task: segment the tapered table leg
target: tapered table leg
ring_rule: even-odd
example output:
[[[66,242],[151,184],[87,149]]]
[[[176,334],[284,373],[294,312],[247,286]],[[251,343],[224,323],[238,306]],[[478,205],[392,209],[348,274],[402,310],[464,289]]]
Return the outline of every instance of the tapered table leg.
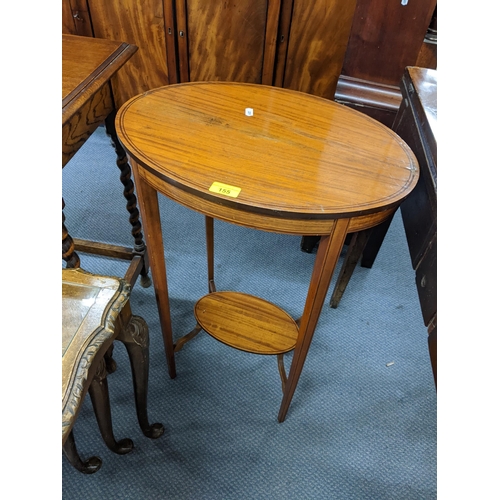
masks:
[[[122,329],[117,339],[124,344],[128,353],[131,365],[137,417],[142,431],[145,436],[155,439],[161,436],[164,432],[164,426],[160,423],[149,424],[147,412],[147,399],[149,368],[149,333],[147,324],[143,318],[136,316],[132,316],[126,328]]]
[[[307,296],[303,314],[301,318],[297,342],[294,352],[287,381],[284,388],[282,401],[278,416],[278,421],[283,422],[285,418],[300,376],[325,299],[332,276],[343,246],[349,224],[350,219],[340,219],[335,222],[330,235],[322,236],[320,241]]]
[[[169,300],[164,249],[157,192],[143,180],[139,180],[138,168],[135,162],[131,159],[131,163],[136,181],[139,201],[144,228],[146,242],[148,249],[148,254],[151,264],[151,269],[162,333],[169,374],[170,378],[175,378],[176,372]]]
[[[337,308],[340,301],[352,275],[357,264],[360,259],[371,232],[371,228],[353,234],[336,283],[330,301],[330,307]]]

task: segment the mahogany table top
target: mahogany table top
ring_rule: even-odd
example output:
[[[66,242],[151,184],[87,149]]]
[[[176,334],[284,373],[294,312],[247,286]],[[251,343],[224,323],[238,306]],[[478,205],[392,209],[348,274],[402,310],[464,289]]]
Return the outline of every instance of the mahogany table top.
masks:
[[[63,124],[101,87],[108,82],[111,76],[137,51],[137,47],[126,43],[102,39],[63,34],[62,39],[62,100]]]
[[[418,180],[419,170],[417,160],[408,146],[391,130],[369,117],[335,102],[307,94],[275,87],[251,84],[216,82],[194,82],[163,87],[132,98],[118,112],[116,123],[119,137],[131,157],[157,178],[192,195],[237,210],[275,217],[303,219],[335,219],[370,214],[398,205],[411,191]]]

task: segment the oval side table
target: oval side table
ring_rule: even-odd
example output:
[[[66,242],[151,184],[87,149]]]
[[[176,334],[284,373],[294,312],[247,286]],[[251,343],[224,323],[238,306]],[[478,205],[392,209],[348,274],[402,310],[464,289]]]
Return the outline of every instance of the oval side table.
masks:
[[[159,193],[206,216],[209,294],[216,294],[213,264],[213,218],[260,230],[304,236],[321,235],[319,246],[302,316],[296,323],[296,341],[289,373],[283,382],[283,396],[277,420],[284,421],[300,376],[332,275],[347,234],[370,228],[386,220],[415,186],[419,173],[418,164],[411,150],[395,133],[375,120],[344,106],[319,97],[280,88],[253,84],[218,82],[195,82],[162,87],[134,97],[122,106],[116,117],[117,134],[131,160],[144,225],[170,377],[176,376],[174,353],[203,327],[199,323],[193,331],[173,345],[172,331],[158,197]],[[260,314],[248,301],[243,307],[246,317],[253,316],[242,326],[241,339],[257,325]],[[243,294],[229,291],[225,305],[234,311]],[[285,311],[278,313],[283,329],[289,326]],[[207,329],[216,338],[220,324],[214,324]],[[245,345],[235,345],[233,339],[227,344],[247,350]],[[202,298],[211,307],[215,301]],[[267,342],[270,337],[263,335],[262,342]],[[266,304],[266,313],[273,309]]]

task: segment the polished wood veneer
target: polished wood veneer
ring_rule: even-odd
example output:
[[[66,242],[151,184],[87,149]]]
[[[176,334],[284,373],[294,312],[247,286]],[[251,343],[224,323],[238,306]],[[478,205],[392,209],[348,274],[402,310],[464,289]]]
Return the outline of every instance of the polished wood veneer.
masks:
[[[278,354],[288,352],[295,347],[298,331],[297,325],[291,316],[274,304],[254,296],[237,292],[214,292],[201,298],[196,304],[194,310],[195,317],[202,328],[208,333],[225,344],[240,350],[257,354]]]
[[[208,200],[227,207],[281,219],[303,219],[320,220],[369,214],[398,204],[415,182],[418,166],[412,153],[396,135],[376,121],[340,105],[308,95],[271,87],[246,84],[219,83],[196,83],[169,86],[132,99],[122,108],[117,119],[120,137],[129,154],[164,181],[204,200]],[[242,188],[237,198],[211,193],[208,189],[215,181]],[[245,116],[245,108],[253,108],[253,117]]]
[[[386,0],[240,0],[233,2],[214,0],[95,0],[63,0],[63,32],[122,41],[138,46],[140,50],[128,66],[113,78],[113,91],[118,107],[132,96],[163,85],[195,81],[233,81],[271,85],[297,90],[340,101],[391,126],[401,99],[398,85],[406,65],[436,68],[437,19],[436,0],[402,1]]]
[[[218,293],[215,288],[213,261],[213,217],[252,228],[289,234],[315,234],[321,237],[302,317],[296,321],[297,339],[288,377],[284,376],[284,365],[278,361],[283,383],[283,397],[278,417],[279,422],[284,420],[299,379],[332,276],[347,234],[374,226],[391,216],[416,185],[419,175],[418,163],[410,148],[392,131],[372,118],[329,100],[299,92],[262,85],[218,82],[198,82],[163,87],[132,98],[118,112],[116,123],[118,135],[130,157],[136,180],[170,376],[176,376],[174,353],[185,343],[186,336],[177,343],[173,341],[158,197],[158,192],[206,216],[209,295],[199,300],[200,307],[208,303],[213,323],[204,325],[213,336],[220,325],[214,319]],[[247,341],[238,339],[235,324],[218,339],[238,348],[245,347]],[[242,318],[257,306],[252,296],[238,313],[232,312],[234,318]],[[246,295],[232,292],[231,308]],[[273,312],[273,308],[263,303],[263,315]],[[274,315],[283,319],[285,311],[275,310]],[[200,328],[196,328],[187,337],[192,338]],[[258,343],[265,344],[266,332]],[[259,315],[253,311],[253,324]],[[214,182],[223,186],[215,189]]]
[[[109,84],[110,79],[130,58],[136,52],[137,47],[124,43],[70,35],[62,35],[62,105],[63,155],[62,162],[63,168],[95,130],[105,119],[113,109],[114,105]]]

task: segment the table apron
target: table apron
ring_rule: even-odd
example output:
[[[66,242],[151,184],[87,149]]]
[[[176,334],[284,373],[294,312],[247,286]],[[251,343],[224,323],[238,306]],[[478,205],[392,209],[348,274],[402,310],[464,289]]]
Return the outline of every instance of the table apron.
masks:
[[[111,112],[114,108],[113,100],[109,83],[107,83],[96,92],[90,96],[88,100],[68,119],[62,124],[62,166],[64,167],[86,141],[89,137]]]
[[[306,236],[330,235],[335,219],[295,219],[273,216],[240,210],[213,202],[195,195],[166,182],[154,175],[130,158],[130,162],[135,164],[135,170],[143,181],[168,198],[186,207],[211,217],[246,227],[277,233]],[[348,232],[355,232],[370,228],[379,224],[391,216],[398,206],[385,209],[379,212],[350,218]]]

